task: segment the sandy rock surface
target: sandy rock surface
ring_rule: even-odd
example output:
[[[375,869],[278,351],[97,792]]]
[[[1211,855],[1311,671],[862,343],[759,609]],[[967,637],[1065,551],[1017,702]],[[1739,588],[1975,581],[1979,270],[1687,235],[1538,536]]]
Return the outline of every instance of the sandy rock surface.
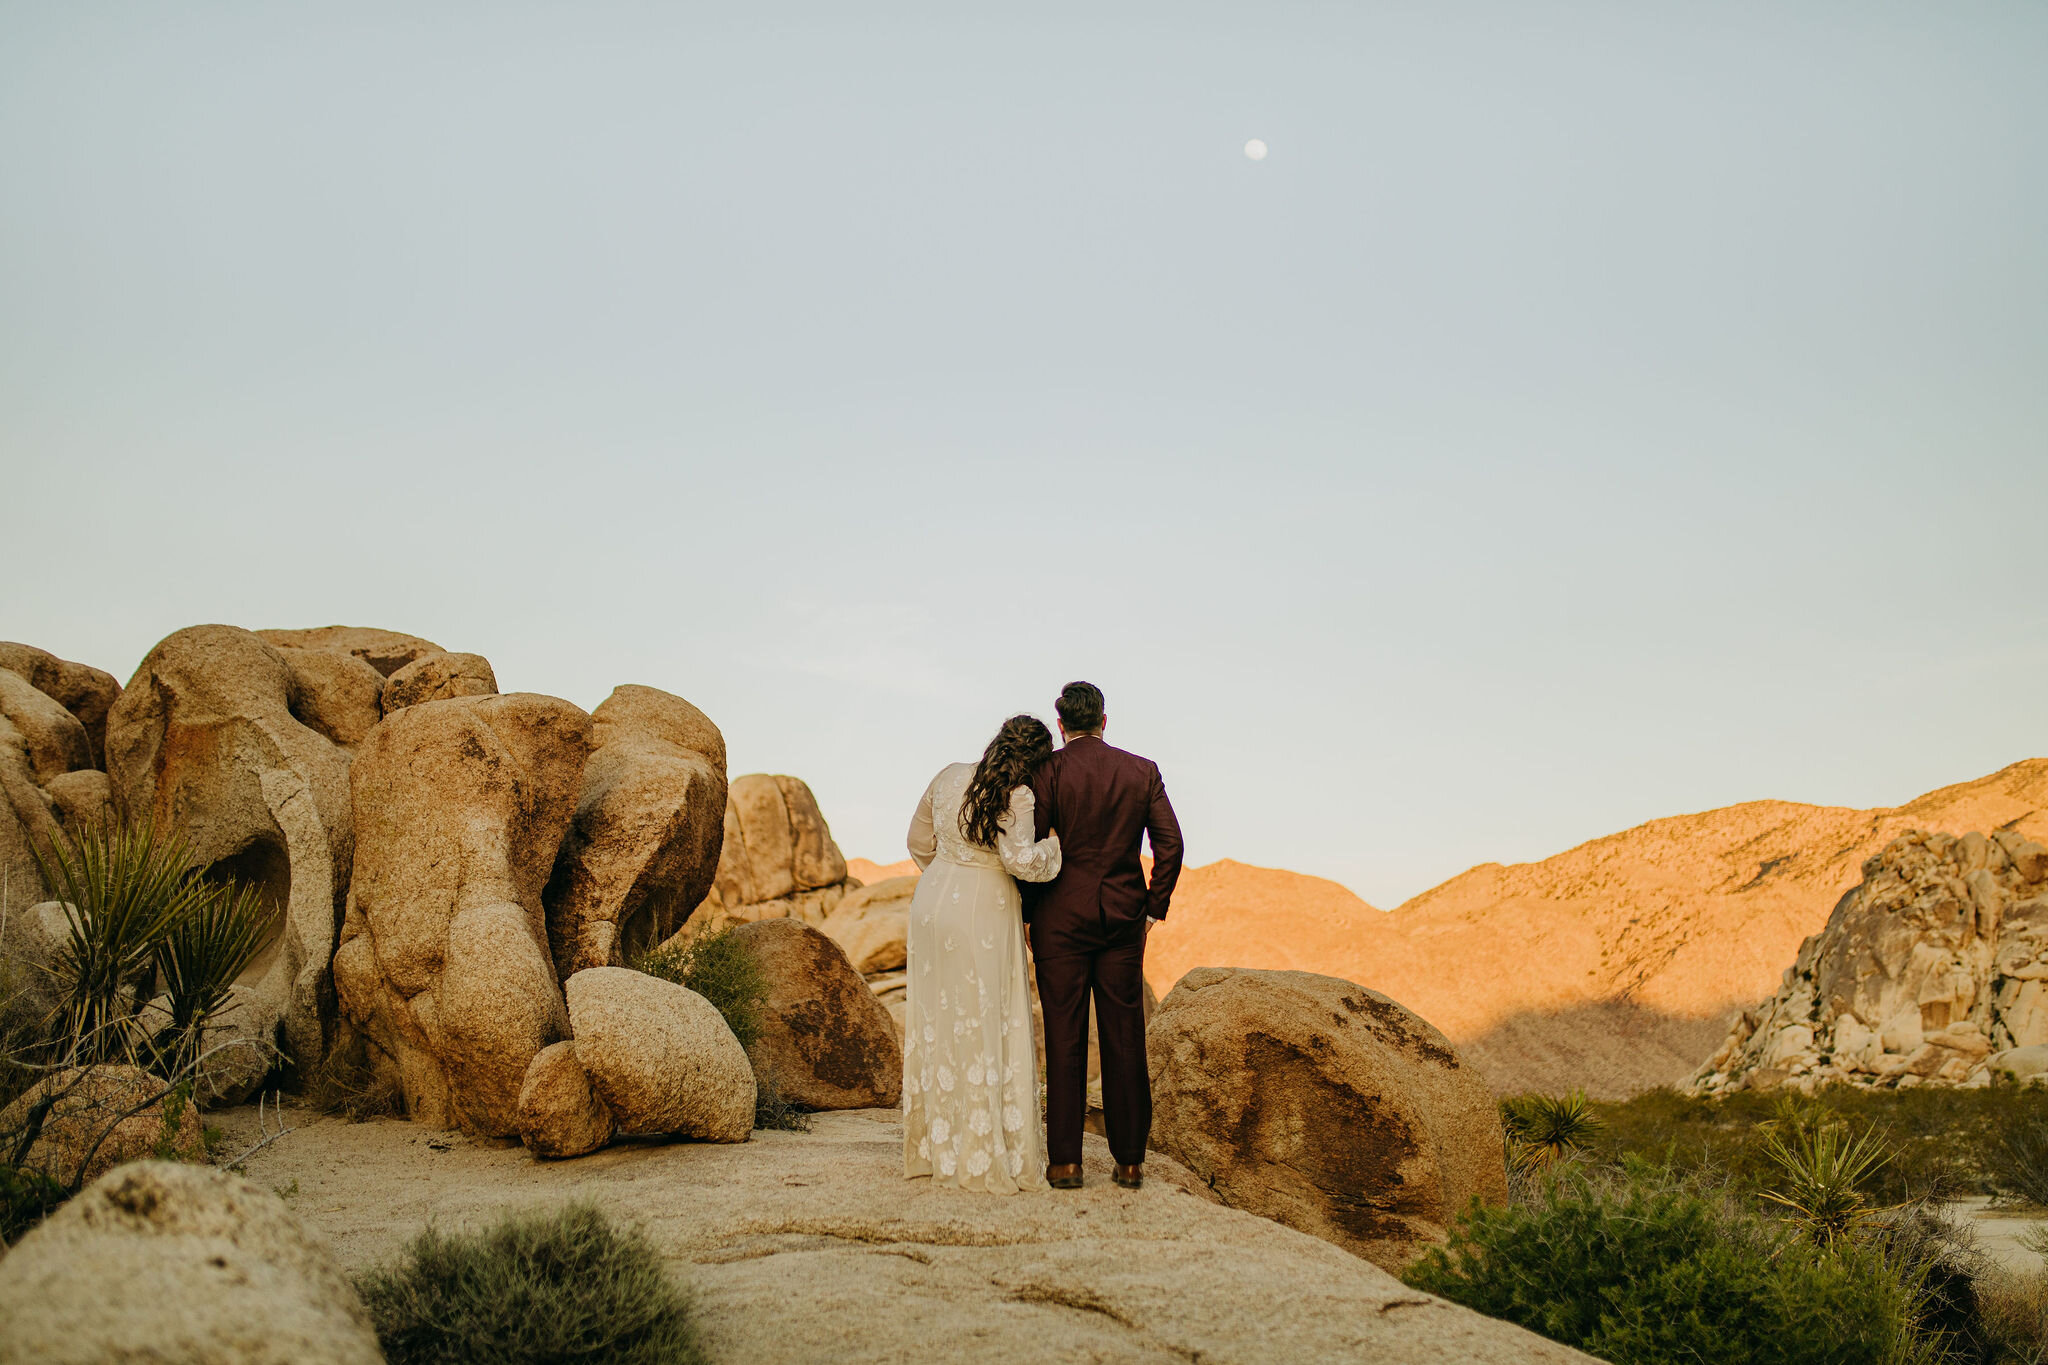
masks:
[[[625,965],[637,954],[671,937],[709,892],[719,862],[727,795],[725,743],[716,725],[688,701],[650,687],[631,685],[618,687],[592,714],[595,749],[585,769],[574,820],[559,852],[545,894],[551,949],[562,979],[588,967]]]
[[[397,1072],[409,1114],[423,1123],[504,1137],[518,1132],[518,1096],[535,1053],[568,1034],[562,995],[548,950],[540,893],[575,806],[590,745],[590,718],[557,698],[518,694],[451,698],[406,708],[381,722],[362,746],[352,773],[357,826],[354,873],[333,976],[343,1011]]]
[[[755,1076],[747,1055],[714,1005],[688,988],[626,968],[599,967],[576,973],[567,984],[567,1006],[574,1033],[575,1053],[595,1092],[623,1135],[673,1134],[722,1142],[744,1142],[752,1126],[756,1100]]]
[[[144,1162],[124,1166],[80,1193],[0,1260],[0,1364],[102,1365],[106,1362],[148,1362],[152,1365],[373,1365],[384,1360],[363,1305],[332,1253],[291,1214],[278,1196],[233,1175],[202,1165]]]
[[[208,625],[178,631],[153,647],[109,713],[106,740],[109,772],[116,797],[130,812],[184,836],[201,866],[259,888],[277,917],[269,942],[240,978],[256,1002],[242,1024],[265,1036],[281,1025],[285,1050],[304,1069],[323,1058],[333,1023],[329,971],[353,848],[348,751],[293,712],[305,708],[304,684],[287,652],[236,626]]]
[[[733,932],[754,952],[769,986],[761,1035],[754,1051],[771,1070],[785,1097],[810,1109],[843,1109],[893,1106],[901,1101],[902,1054],[897,1025],[838,945],[819,930],[787,917],[740,925]]]
[[[1146,1033],[1155,1111],[1151,1142],[1205,1179],[1224,1201],[1330,1241],[1391,1270],[1405,1266],[1427,1244],[1442,1240],[1448,1225],[1474,1196],[1495,1205],[1507,1201],[1502,1132],[1493,1096],[1437,1030],[1392,1000],[1349,982],[1308,973],[1204,968],[1187,974],[1162,1004]]]
[[[294,1114],[301,1129],[250,1160],[252,1182],[297,1187],[291,1207],[352,1269],[392,1257],[431,1218],[445,1229],[479,1227],[506,1212],[587,1198],[644,1227],[697,1298],[712,1360],[727,1365],[829,1360],[838,1365],[897,1365],[906,1360],[965,1359],[982,1365],[1082,1361],[1225,1365],[1331,1361],[1367,1365],[1490,1365],[1585,1362],[1589,1357],[1420,1293],[1330,1244],[1210,1201],[1186,1172],[1156,1157],[1141,1192],[1114,1188],[1106,1145],[1088,1138],[1086,1190],[1005,1198],[937,1188],[901,1177],[901,1124],[891,1111],[850,1111],[816,1116],[811,1134],[758,1133],[744,1145],[632,1143],[571,1162],[550,1162],[390,1120],[355,1125]],[[229,1111],[234,1138],[255,1127],[251,1111]]]

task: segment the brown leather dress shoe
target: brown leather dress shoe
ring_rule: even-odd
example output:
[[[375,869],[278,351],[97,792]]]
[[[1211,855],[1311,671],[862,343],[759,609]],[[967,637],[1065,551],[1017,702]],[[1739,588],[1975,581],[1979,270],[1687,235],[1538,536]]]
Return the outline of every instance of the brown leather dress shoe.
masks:
[[[1077,1189],[1083,1186],[1082,1166],[1078,1164],[1058,1164],[1046,1166],[1046,1177],[1048,1184],[1055,1189]]]
[[[1142,1164],[1119,1164],[1114,1167],[1113,1180],[1119,1187],[1136,1190],[1142,1187],[1143,1179]]]

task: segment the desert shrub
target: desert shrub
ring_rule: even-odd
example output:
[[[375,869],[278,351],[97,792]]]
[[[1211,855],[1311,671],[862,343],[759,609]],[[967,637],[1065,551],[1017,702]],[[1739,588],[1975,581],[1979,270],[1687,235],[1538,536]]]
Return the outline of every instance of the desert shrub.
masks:
[[[2036,1270],[2027,1274],[1994,1267],[1977,1282],[1977,1293],[1985,1360],[1992,1365],[2048,1365],[2048,1271]]]
[[[366,1272],[357,1283],[391,1365],[505,1365],[616,1362],[620,1365],[694,1365],[702,1360],[687,1295],[667,1278],[660,1255],[640,1232],[616,1228],[594,1204],[574,1204],[558,1210],[510,1216],[479,1234],[454,1235],[429,1228],[414,1239],[397,1263]]]
[[[2001,1122],[1986,1128],[1976,1145],[1976,1154],[1991,1192],[2006,1199],[2038,1205],[2048,1205],[2048,1095],[2031,1089],[2023,1091],[2007,1091],[2015,1096],[2013,1111]]]
[[[1451,1232],[1447,1246],[1430,1249],[1406,1274],[1409,1284],[1623,1365],[1864,1365],[1875,1361],[1904,1365],[1940,1359],[1934,1344],[1914,1331],[1919,1288],[1875,1248],[1847,1240],[1827,1250],[1719,1195],[1690,1187],[1636,1162],[1624,1173],[1602,1178],[1570,1166],[1541,1182],[1535,1196],[1503,1209],[1474,1205]]]
[[[760,1036],[768,986],[757,956],[728,928],[698,938],[682,946],[661,945],[642,954],[630,964],[637,970],[684,986],[709,1000],[720,1012],[742,1046],[750,1049]]]
[[[1868,1127],[1852,1135],[1846,1123],[1824,1108],[1789,1099],[1779,1107],[1776,1118],[1757,1127],[1763,1152],[1777,1168],[1774,1181],[1759,1191],[1761,1198],[1779,1207],[1781,1214],[1821,1245],[1831,1247],[1860,1230],[1876,1213],[1864,1187],[1890,1163],[1892,1152],[1888,1140]]]
[[[10,1245],[66,1200],[71,1193],[51,1177],[35,1170],[0,1163],[0,1241]]]
[[[757,1083],[757,1101],[754,1128],[780,1131],[811,1132],[811,1122],[808,1111],[788,1099],[782,1090],[773,1067],[754,1057],[753,1062]]]
[[[379,1117],[404,1117],[403,1093],[393,1077],[379,1073],[369,1059],[367,1041],[351,1031],[306,1080],[303,1091],[306,1102],[320,1111],[356,1123]]]

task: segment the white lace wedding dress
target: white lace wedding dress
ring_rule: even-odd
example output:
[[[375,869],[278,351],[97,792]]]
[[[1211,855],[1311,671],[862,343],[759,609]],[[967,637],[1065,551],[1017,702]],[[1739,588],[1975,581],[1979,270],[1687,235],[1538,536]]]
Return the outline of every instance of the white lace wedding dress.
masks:
[[[938,773],[921,799],[908,836],[909,851],[922,872],[909,913],[903,1092],[905,1174],[960,1188],[1002,1194],[1046,1189],[1044,1145],[1019,892],[1013,877],[1035,882],[1051,880],[1061,868],[1058,836],[1034,843],[1034,798],[1025,786],[1014,790],[994,849],[966,842],[959,813],[975,765],[956,763]]]

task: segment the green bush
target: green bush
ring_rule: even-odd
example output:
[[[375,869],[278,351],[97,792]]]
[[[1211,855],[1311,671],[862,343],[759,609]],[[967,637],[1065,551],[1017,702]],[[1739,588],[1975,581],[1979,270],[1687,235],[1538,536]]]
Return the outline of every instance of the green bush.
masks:
[[[756,955],[728,927],[694,940],[683,947],[660,946],[638,956],[631,965],[642,972],[684,986],[709,1000],[721,1013],[742,1047],[751,1048],[760,1036],[767,995],[767,983]]]
[[[695,1365],[702,1360],[688,1298],[666,1275],[660,1255],[640,1232],[618,1230],[594,1204],[573,1204],[557,1211],[515,1215],[478,1234],[447,1235],[430,1228],[416,1237],[398,1263],[362,1274],[356,1281],[391,1365],[570,1365],[581,1362],[627,1365]]]
[[[2048,1097],[2030,1089],[2007,1119],[1986,1129],[1976,1149],[1990,1191],[2006,1199],[2048,1206]]]
[[[1627,1172],[1602,1179],[1571,1168],[1541,1182],[1524,1203],[1500,1209],[1473,1205],[1441,1248],[1431,1248],[1407,1273],[1409,1284],[1622,1365],[1915,1365],[1940,1359],[1935,1344],[1914,1332],[1920,1285],[1887,1263],[1880,1249],[1848,1241],[1826,1250],[1722,1196],[1703,1193],[1632,1162]]]

